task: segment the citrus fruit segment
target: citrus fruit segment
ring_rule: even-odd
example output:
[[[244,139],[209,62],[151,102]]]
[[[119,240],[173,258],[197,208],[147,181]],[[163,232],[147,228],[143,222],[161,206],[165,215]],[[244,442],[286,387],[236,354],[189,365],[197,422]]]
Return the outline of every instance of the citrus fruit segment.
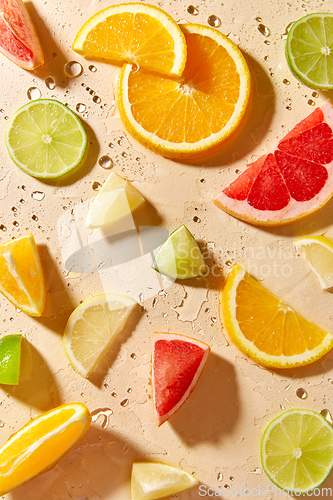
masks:
[[[153,391],[153,397],[156,421],[159,426],[169,419],[184,403],[190,395],[195,387],[201,374],[206,362],[211,348],[206,344],[197,340],[179,334],[154,332],[153,339],[152,373]]]
[[[313,88],[331,90],[333,89],[333,13],[313,13],[305,16],[295,22],[290,28],[286,42],[286,58],[289,66],[294,75],[304,84]]]
[[[217,206],[237,218],[259,225],[279,225],[295,221],[320,209],[333,196],[333,106],[330,101],[326,101],[323,106],[318,108],[300,123],[280,141],[277,147],[248,166],[246,170],[234,181],[221,192],[214,201]]]
[[[3,495],[38,475],[52,468],[82,437],[89,427],[91,420],[89,411],[82,403],[71,403],[53,409],[31,420],[23,427],[9,438],[7,442],[0,448],[0,494]]]
[[[64,348],[68,358],[73,368],[83,377],[88,377],[96,368],[99,362],[114,340],[116,336],[124,327],[127,319],[137,302],[129,297],[124,295],[108,293],[94,296],[81,303],[73,312],[69,318],[64,332],[63,341]]]
[[[312,491],[323,483],[330,473],[333,467],[333,428],[321,414],[310,410],[294,409],[285,412],[271,422],[267,427],[262,438],[261,449],[261,458],[263,469],[271,481],[280,488],[291,494],[301,495]]]
[[[174,279],[189,279],[199,277],[206,273],[206,265],[198,244],[186,226],[182,225],[171,234],[158,250],[152,265],[153,269],[160,273],[168,276]]]
[[[186,59],[186,45],[184,37],[176,22],[165,12],[159,8],[152,5],[137,3],[128,3],[108,7],[100,11],[90,18],[82,27],[77,34],[73,44],[73,50],[84,56],[102,58],[115,62],[124,61],[149,70],[169,75],[178,76],[182,74]]]
[[[21,348],[22,335],[18,334],[12,334],[0,338],[0,384],[17,385],[19,381]]]
[[[235,265],[228,276],[221,297],[221,312],[225,328],[230,338],[241,351],[260,364],[270,367],[279,368],[289,368],[309,364],[320,358],[333,347],[333,335],[323,330],[314,324],[306,320],[289,306],[281,301],[247,273],[241,265]]]
[[[130,213],[143,204],[145,200],[136,188],[127,180],[123,178],[113,171],[107,179],[95,197],[89,210],[86,221],[86,227],[92,229],[109,225],[118,221]]]
[[[44,59],[42,49],[35,29],[25,5],[21,0],[2,0],[0,4],[0,52],[17,65],[24,69],[33,70],[44,63]]]
[[[215,149],[234,134],[239,127],[245,115],[248,106],[250,94],[250,74],[246,61],[237,46],[227,37],[215,29],[199,25],[186,24],[181,26],[185,36],[187,45],[187,59],[185,69],[181,79],[177,80],[161,76],[127,64],[121,70],[118,88],[118,103],[120,115],[126,128],[138,142],[158,153],[168,157],[187,158],[203,154]]]
[[[65,175],[78,166],[84,155],[87,144],[87,135],[79,118],[65,105],[55,100],[45,99],[39,99],[30,102],[20,108],[13,114],[8,123],[5,135],[6,146],[11,158],[20,168],[31,176],[43,179],[53,179]]]
[[[0,245],[0,292],[13,304],[22,311],[32,316],[41,316],[44,308],[46,291],[42,267],[36,243],[32,234],[29,234]]]
[[[192,475],[178,468],[160,463],[146,462],[136,462],[132,464],[131,483],[131,494],[132,500],[156,500],[171,495],[175,494],[190,488],[198,484],[197,479]]]
[[[325,236],[307,236],[293,241],[296,248],[303,256],[316,276],[322,289],[330,289],[333,285],[333,241]]]

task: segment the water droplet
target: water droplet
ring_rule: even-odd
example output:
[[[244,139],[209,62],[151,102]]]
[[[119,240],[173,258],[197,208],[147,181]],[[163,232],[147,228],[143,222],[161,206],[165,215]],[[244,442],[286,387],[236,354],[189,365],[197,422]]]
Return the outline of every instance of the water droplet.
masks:
[[[98,162],[101,167],[105,169],[111,169],[113,166],[113,162],[111,158],[107,155],[103,155],[103,156],[99,158]]]
[[[315,104],[315,102],[311,99],[310,98],[307,102],[309,105],[314,106]]]
[[[127,393],[131,393],[132,392],[132,388],[128,388],[127,391]]]
[[[48,77],[45,79],[45,83],[48,89],[53,90],[56,86],[54,79],[52,77]]]
[[[229,260],[224,263],[228,266],[231,266],[232,264],[233,263]]]
[[[15,222],[14,220],[13,225],[17,227],[18,225],[19,227],[19,224],[16,220]]]
[[[36,100],[40,98],[41,97],[41,93],[39,89],[36,87],[30,87],[27,91],[27,96],[29,100]]]
[[[288,34],[289,31],[293,23],[292,21],[291,23],[290,23],[286,26],[285,31],[281,36],[281,39],[285,40],[287,38]]]
[[[0,420],[0,427],[4,427],[4,425],[3,421]]]
[[[117,394],[114,392],[112,392],[111,395],[112,396],[115,398],[117,397]]]
[[[3,224],[0,225],[0,230],[2,231],[6,231],[7,229],[5,225]]]
[[[266,37],[270,36],[270,29],[266,26],[264,24],[260,23],[257,28],[260,33]]]
[[[211,317],[211,319],[212,323],[216,323],[217,322],[217,318],[215,317]]]
[[[291,106],[287,105],[289,106],[286,106],[286,108],[287,110],[291,110],[292,109]]]
[[[92,184],[92,188],[94,191],[98,191],[100,189],[101,185],[101,183],[97,181],[94,181]]]
[[[221,22],[220,18],[215,15],[210,15],[212,16],[209,16],[207,21],[210,26],[213,27],[217,27],[221,26]]]
[[[193,219],[193,221],[198,223],[201,222],[200,218],[196,216],[194,216]]]
[[[130,357],[133,359],[136,359],[136,354],[135,353],[131,353]]]
[[[31,193],[31,196],[34,200],[38,201],[42,201],[44,199],[45,195],[45,193],[40,191],[35,191]]]
[[[259,16],[254,19],[258,22],[262,22],[262,18]]]
[[[83,68],[81,64],[76,61],[69,61],[64,67],[64,71],[67,76],[71,78],[76,77],[81,75],[83,71]]]
[[[112,414],[113,416],[113,411],[109,408],[101,408],[94,410],[91,412],[92,422],[96,422],[101,416],[103,418],[101,425],[102,429],[103,428],[107,427],[109,424],[109,419]]]
[[[258,475],[262,474],[262,469],[258,467],[257,467],[253,470],[249,472],[256,475]]]
[[[241,172],[241,170],[237,169],[235,171],[236,174],[240,174]]]
[[[129,401],[129,399],[125,398],[127,399],[122,400],[120,403],[120,404],[122,407],[126,407],[128,405]]]
[[[99,96],[95,95],[94,94],[93,101],[95,103],[99,103],[101,102],[101,98]]]
[[[88,68],[92,73],[93,71],[93,73],[97,71],[97,68],[93,65],[89,65]]]
[[[312,95],[314,98],[318,98],[319,96],[319,95],[315,90],[313,93],[312,91]]]
[[[333,419],[331,414],[329,410],[327,409],[323,409],[320,413],[332,426],[333,424]]]
[[[83,272],[82,268],[78,265],[73,265],[66,276],[69,279],[76,279],[81,277],[83,273]]]
[[[264,42],[266,45],[270,45],[270,41],[269,40],[265,40]]]
[[[301,399],[306,399],[308,396],[308,394],[306,390],[302,388],[298,388],[296,391],[296,396]]]
[[[201,183],[205,183],[207,181],[203,178],[201,178],[200,181]]]
[[[288,384],[285,388],[286,392],[287,391],[291,388],[291,384]]]
[[[109,388],[109,385],[107,383],[105,383],[103,384],[104,388],[107,388],[105,389]]]
[[[38,221],[38,218],[35,214],[31,216],[31,219],[35,221]]]
[[[232,475],[231,477],[230,475],[229,480],[233,481],[235,479]]]
[[[122,154],[121,154],[123,158],[127,158],[127,156],[128,156],[126,152],[122,152]]]
[[[290,81],[289,80],[285,78],[284,80],[283,78],[283,84],[288,85],[290,84]]]
[[[265,57],[264,55],[264,60],[267,61],[268,61],[269,57],[267,54]]]
[[[222,481],[223,479],[223,475],[220,471],[217,475],[217,479],[218,481]]]
[[[189,5],[187,8],[187,12],[192,15],[197,15],[199,14],[199,10],[194,6],[193,5]]]
[[[80,113],[84,112],[86,109],[86,105],[82,103],[78,103],[76,106],[76,111]]]

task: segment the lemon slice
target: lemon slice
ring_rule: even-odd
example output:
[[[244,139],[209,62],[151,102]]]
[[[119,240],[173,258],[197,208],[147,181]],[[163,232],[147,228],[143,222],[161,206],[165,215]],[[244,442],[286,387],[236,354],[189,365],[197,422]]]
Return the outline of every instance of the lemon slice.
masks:
[[[178,493],[194,486],[198,484],[197,479],[192,475],[178,468],[159,463],[145,462],[136,462],[132,464],[131,485],[131,490],[132,500],[153,500]]]
[[[322,484],[329,475],[333,467],[333,428],[322,415],[313,411],[300,409],[293,409],[285,412],[270,423],[264,433],[261,445],[261,458],[263,469],[271,481],[280,488],[291,494],[299,495],[309,493]]]
[[[144,203],[145,199],[131,183],[114,172],[112,172],[107,179],[95,197],[89,210],[86,221],[86,227],[91,229],[109,225],[118,221],[133,211]]]
[[[81,304],[74,310],[69,319],[66,326],[63,338],[63,343],[65,351],[72,366],[82,377],[87,377],[95,370],[100,360],[107,350],[115,338],[116,334],[122,330],[131,311],[137,303],[134,299],[124,295],[110,293],[93,296]]]
[[[319,283],[322,289],[330,289],[333,285],[333,241],[324,236],[310,236],[296,239],[294,243],[296,248],[302,255],[307,262],[319,281]]]

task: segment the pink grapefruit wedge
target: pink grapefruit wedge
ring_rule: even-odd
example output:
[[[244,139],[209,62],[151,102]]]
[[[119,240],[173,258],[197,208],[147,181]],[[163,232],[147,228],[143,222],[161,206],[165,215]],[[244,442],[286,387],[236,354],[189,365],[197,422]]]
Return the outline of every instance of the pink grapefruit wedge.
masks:
[[[304,217],[316,211],[326,204],[333,195],[333,104],[328,100],[322,106],[315,109],[312,113],[293,128],[278,144],[276,148],[249,165],[247,169],[218,195],[214,202],[219,208],[240,219],[258,225],[276,226],[292,222]]]
[[[155,332],[153,338],[152,378],[153,382],[153,396],[156,421],[159,426],[170,418],[183,404],[192,392],[198,381],[206,362],[210,349],[208,345],[192,338],[177,334],[169,333],[159,333]]]
[[[13,62],[24,69],[32,70],[43,64],[44,60],[42,49],[36,32],[25,5],[21,0],[0,0],[0,52]]]

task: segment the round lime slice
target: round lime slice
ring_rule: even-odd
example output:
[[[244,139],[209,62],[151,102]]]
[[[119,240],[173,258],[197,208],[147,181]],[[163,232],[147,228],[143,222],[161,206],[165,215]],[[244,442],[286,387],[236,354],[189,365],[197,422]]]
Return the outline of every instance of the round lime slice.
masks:
[[[0,338],[0,384],[17,385],[19,381],[20,366],[21,346],[22,335],[18,334],[12,334]]]
[[[55,100],[45,99],[39,99],[30,102],[17,110],[10,119],[7,126],[5,136],[6,147],[13,161],[23,170],[31,176],[43,179],[54,179],[65,175],[78,166],[84,155],[87,144],[87,135],[79,118],[65,105]]]
[[[301,495],[312,491],[322,484],[331,472],[333,465],[333,428],[321,414],[310,410],[293,409],[283,413],[269,424],[264,433],[261,445],[261,459],[263,468],[268,477],[275,485],[291,494]]]
[[[206,265],[198,244],[191,233],[184,224],[171,234],[159,249],[151,267],[160,273],[168,276],[174,279],[181,279],[181,280],[194,278],[202,276],[206,273]]]
[[[291,70],[298,79],[304,84],[313,88],[330,90],[333,89],[333,13],[313,13],[303,17],[294,23],[290,28],[286,42],[286,59]]]

